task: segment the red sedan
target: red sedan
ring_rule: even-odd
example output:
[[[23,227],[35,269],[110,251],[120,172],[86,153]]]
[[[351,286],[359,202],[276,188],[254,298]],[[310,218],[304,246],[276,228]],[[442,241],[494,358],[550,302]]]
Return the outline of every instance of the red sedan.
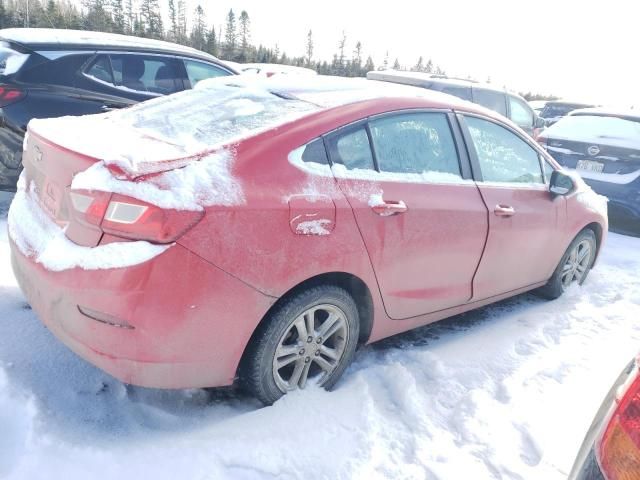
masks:
[[[533,289],[554,299],[573,283],[583,282],[604,241],[607,229],[606,203],[577,178],[573,178],[521,130],[497,114],[445,94],[373,82],[316,77],[303,83],[298,79],[220,79],[204,82],[196,89],[102,115],[31,122],[25,146],[23,175],[8,217],[14,272],[31,305],[54,334],[82,357],[125,382],[150,387],[177,388],[223,386],[238,381],[266,404],[311,382],[330,388],[337,382],[359,346]]]

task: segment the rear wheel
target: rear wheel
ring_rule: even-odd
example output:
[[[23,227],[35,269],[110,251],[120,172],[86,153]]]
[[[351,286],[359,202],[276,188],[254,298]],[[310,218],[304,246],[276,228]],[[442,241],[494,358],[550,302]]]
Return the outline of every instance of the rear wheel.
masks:
[[[590,229],[585,229],[576,236],[561,259],[551,278],[545,286],[538,289],[538,293],[546,298],[553,299],[558,298],[574,282],[580,285],[584,282],[594,262],[597,248],[595,233]]]
[[[310,384],[316,384],[328,389],[335,384],[351,361],[357,345],[359,330],[359,319],[357,307],[353,299],[344,289],[333,286],[318,286],[294,295],[283,302],[268,318],[257,333],[244,358],[241,373],[241,381],[245,388],[266,404],[271,404],[290,391],[304,388]]]

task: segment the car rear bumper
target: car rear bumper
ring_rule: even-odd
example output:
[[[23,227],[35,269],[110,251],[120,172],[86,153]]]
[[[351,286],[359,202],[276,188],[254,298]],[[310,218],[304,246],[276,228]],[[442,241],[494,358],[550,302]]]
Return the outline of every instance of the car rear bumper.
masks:
[[[106,270],[85,270],[76,268],[59,272],[50,271],[26,256],[10,240],[13,270],[21,288],[35,312],[55,336],[81,357],[126,383],[155,388],[191,388],[229,385],[233,382],[242,353],[259,321],[275,299],[264,295],[203,260],[180,245],[175,245],[154,259],[131,267]],[[99,312],[100,321],[81,313],[79,306],[86,312]]]

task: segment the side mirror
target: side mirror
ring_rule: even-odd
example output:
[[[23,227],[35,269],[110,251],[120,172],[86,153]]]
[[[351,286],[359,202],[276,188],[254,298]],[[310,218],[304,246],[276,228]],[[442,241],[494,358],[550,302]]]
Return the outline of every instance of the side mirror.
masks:
[[[567,195],[569,193],[574,190],[575,186],[574,180],[567,174],[559,170],[556,170],[552,172],[550,180],[550,186],[549,191],[555,196]]]
[[[546,122],[544,118],[537,116],[536,117],[534,123],[534,127],[540,129],[545,128],[546,126]]]

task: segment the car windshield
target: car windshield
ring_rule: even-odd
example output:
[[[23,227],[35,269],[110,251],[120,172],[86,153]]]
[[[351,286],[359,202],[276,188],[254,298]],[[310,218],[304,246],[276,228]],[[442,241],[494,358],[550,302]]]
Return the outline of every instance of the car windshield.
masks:
[[[563,118],[545,132],[545,136],[552,138],[560,138],[588,143],[601,144],[640,149],[640,123],[626,119],[609,116],[585,115],[576,115]]]
[[[551,118],[564,116],[577,108],[583,108],[578,106],[573,105],[561,104],[547,104],[542,110],[540,116],[547,118]]]

